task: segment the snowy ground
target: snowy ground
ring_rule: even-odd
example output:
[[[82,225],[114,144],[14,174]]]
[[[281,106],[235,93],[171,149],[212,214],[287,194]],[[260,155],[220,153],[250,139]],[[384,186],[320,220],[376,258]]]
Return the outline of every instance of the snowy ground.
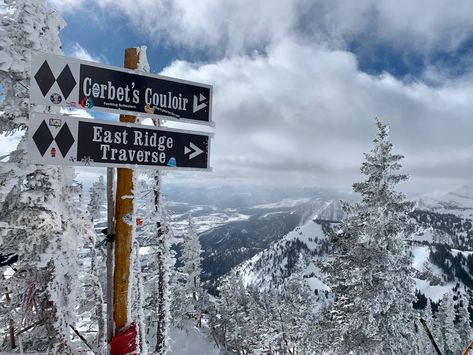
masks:
[[[195,327],[190,323],[187,323],[184,329],[172,328],[170,333],[170,349],[167,353],[167,355],[220,355],[221,353],[214,343],[210,342],[209,337],[201,331],[204,329],[199,329]]]

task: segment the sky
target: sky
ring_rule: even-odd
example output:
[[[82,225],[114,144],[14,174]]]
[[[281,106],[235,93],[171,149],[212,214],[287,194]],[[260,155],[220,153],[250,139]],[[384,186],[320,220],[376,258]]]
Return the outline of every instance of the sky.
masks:
[[[389,125],[395,153],[404,154],[403,169],[412,179],[402,187],[407,193],[429,193],[452,190],[473,180],[473,79],[473,3],[468,0],[456,0],[454,7],[449,0],[274,0],[132,0],[49,0],[50,4],[63,16],[68,25],[61,33],[64,55],[122,67],[124,48],[146,45],[152,72],[213,85],[213,119],[216,125],[210,156],[212,173],[182,172],[168,173],[166,179],[171,182],[214,184],[223,183],[270,185],[274,184],[349,189],[353,182],[362,180],[359,168],[375,134],[374,117],[378,118]],[[89,177],[97,172],[91,170],[81,174]]]

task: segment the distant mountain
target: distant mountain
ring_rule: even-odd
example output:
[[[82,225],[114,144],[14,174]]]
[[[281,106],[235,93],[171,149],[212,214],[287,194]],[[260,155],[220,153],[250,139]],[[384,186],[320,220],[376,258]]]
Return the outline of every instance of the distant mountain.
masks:
[[[239,211],[244,214],[250,216],[248,219],[231,222],[201,233],[199,237],[203,251],[202,258],[203,280],[214,280],[230,271],[234,267],[264,250],[300,225],[304,224],[315,212],[327,206],[328,202],[317,199],[307,201],[303,200],[292,201],[284,200],[277,204],[265,205],[259,205]]]
[[[411,214],[413,222],[417,223],[417,231],[412,240],[413,266],[415,273],[416,292],[418,299],[414,306],[423,309],[427,298],[434,302],[438,302],[446,292],[452,291],[456,295],[454,300],[468,299],[470,303],[470,314],[473,315],[473,233],[472,226],[473,222],[468,213],[473,203],[471,187],[466,186],[435,201],[434,205],[421,205]],[[307,262],[304,274],[317,297],[317,307],[331,299],[328,286],[323,283],[319,266],[326,261],[330,253],[330,246],[325,234],[329,226],[334,226],[343,216],[340,202],[334,201],[324,205],[305,224],[292,230],[279,240],[241,264],[232,271],[240,275],[246,285],[251,284],[260,288],[279,288],[292,273],[297,261],[300,257]],[[455,198],[456,204],[452,204]]]
[[[306,266],[303,273],[309,285],[316,295],[316,304],[320,306],[330,299],[329,289],[322,281],[319,267],[326,259],[330,251],[330,246],[325,234],[330,222],[310,219],[303,225],[296,228],[266,250],[262,251],[240,265],[233,271],[241,276],[245,285],[254,285],[259,289],[280,288],[294,271],[299,260],[301,259],[305,261]]]
[[[342,202],[339,200],[335,200],[330,202],[315,215],[313,219],[315,220],[324,221],[340,222],[345,216],[345,213],[342,208]]]
[[[426,196],[419,199],[418,204],[419,209],[434,211],[440,213],[452,213],[459,216],[473,218],[473,183],[461,187],[444,195],[432,197],[433,196]]]

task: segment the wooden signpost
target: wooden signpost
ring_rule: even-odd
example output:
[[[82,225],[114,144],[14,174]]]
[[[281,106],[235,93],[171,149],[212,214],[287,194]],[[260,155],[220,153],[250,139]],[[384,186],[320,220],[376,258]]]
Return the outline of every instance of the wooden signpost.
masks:
[[[124,69],[47,54],[34,55],[32,59],[30,103],[34,105],[76,107],[91,110],[122,113],[119,122],[102,121],[33,112],[29,121],[28,155],[30,163],[40,164],[107,167],[107,197],[108,203],[107,246],[107,311],[108,315],[107,338],[113,349],[116,339],[111,334],[120,335],[133,320],[129,318],[129,292],[132,246],[132,232],[135,227],[133,184],[133,168],[142,167],[172,170],[210,170],[209,159],[211,134],[156,127],[137,125],[135,114],[214,126],[211,118],[212,86],[183,80],[137,72],[140,56],[139,48],[127,48],[125,52]],[[117,167],[116,195],[113,202],[113,167]],[[115,201],[115,216],[112,208]]]
[[[114,296],[113,300],[114,318],[115,326],[117,330],[123,328],[128,322],[127,316],[128,310],[128,294],[130,270],[130,264],[132,249],[132,231],[134,224],[133,170],[125,168],[117,168],[117,182],[115,204],[115,256],[114,279]],[[130,69],[137,69],[139,60],[139,56],[137,48],[127,48],[125,52],[124,67]],[[137,117],[129,115],[120,115],[120,122],[135,123]]]

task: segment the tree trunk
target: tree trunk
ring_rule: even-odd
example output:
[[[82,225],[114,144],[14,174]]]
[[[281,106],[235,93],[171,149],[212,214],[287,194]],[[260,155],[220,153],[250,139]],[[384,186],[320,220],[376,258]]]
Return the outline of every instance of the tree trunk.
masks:
[[[155,350],[157,354],[162,354],[165,349],[165,337],[167,324],[166,323],[166,296],[167,286],[165,282],[165,264],[164,266],[165,258],[165,243],[164,239],[165,235],[161,221],[156,221],[156,229],[158,244],[158,252],[157,256],[158,268],[157,293],[157,321],[156,346]],[[160,179],[159,172],[156,172],[155,179],[154,200],[155,198],[155,212],[159,214],[161,213],[160,202]]]
[[[93,285],[96,310],[96,315],[98,319],[97,349],[99,353],[103,348],[105,344],[105,323],[102,290],[100,283],[98,274],[97,261],[97,256],[95,248],[93,239],[91,237],[91,270],[94,286]]]
[[[8,329],[10,338],[10,348],[15,350],[16,346],[15,331],[14,322],[13,318],[10,318],[9,321]],[[11,299],[9,293],[8,287],[6,287],[5,294],[5,299],[8,305],[10,305]],[[5,281],[5,277],[3,273],[2,274],[1,276],[3,281],[4,279]]]
[[[9,324],[10,342],[10,346],[12,350],[16,348],[15,330],[14,325],[14,321],[11,317],[9,320]]]

